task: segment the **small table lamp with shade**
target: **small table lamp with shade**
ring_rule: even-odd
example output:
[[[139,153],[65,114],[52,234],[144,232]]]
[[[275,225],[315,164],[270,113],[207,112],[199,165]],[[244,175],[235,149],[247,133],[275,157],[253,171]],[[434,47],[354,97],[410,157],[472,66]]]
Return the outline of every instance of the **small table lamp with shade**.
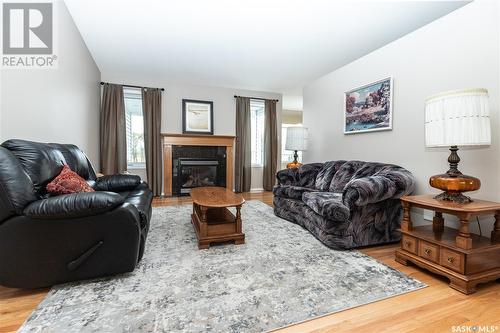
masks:
[[[451,154],[448,158],[450,168],[446,173],[430,177],[429,183],[433,187],[445,191],[435,197],[435,199],[450,201],[461,204],[471,202],[470,198],[462,194],[462,192],[479,190],[481,184],[478,178],[462,174],[458,169],[459,157],[457,153],[458,147],[471,146],[487,146],[491,144],[491,133],[489,113],[488,94],[487,89],[468,89],[446,92],[430,97],[426,100],[425,117],[425,138],[427,147],[450,147]]]
[[[305,127],[288,127],[287,130],[285,149],[294,151],[294,161],[287,164],[287,168],[295,168],[299,167],[303,164],[297,161],[298,156],[298,151],[306,151],[308,142],[308,129]]]

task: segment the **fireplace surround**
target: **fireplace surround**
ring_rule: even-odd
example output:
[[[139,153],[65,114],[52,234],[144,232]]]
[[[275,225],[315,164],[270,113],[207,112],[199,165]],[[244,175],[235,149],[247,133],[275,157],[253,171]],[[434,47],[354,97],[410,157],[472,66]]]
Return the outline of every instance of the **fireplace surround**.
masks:
[[[163,193],[166,197],[185,195],[189,190],[189,184],[186,184],[187,179],[194,183],[210,182],[213,177],[213,169],[217,160],[216,182],[216,186],[224,186],[232,191],[233,187],[233,151],[235,136],[215,135],[205,135],[173,134],[163,133],[162,138],[164,178]],[[185,169],[184,176],[191,174],[192,178],[184,178],[186,180],[182,185],[186,185],[184,189],[184,193],[180,193],[178,178],[179,169]],[[192,165],[197,162],[199,165]]]

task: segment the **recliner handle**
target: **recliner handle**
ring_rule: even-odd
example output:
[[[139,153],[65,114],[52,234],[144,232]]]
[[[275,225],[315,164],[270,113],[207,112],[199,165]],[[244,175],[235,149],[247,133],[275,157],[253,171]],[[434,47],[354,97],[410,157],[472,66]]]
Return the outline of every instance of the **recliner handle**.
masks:
[[[75,270],[88,258],[101,246],[105,243],[101,240],[94,245],[86,251],[76,259],[68,263],[67,266],[68,270],[73,271]]]

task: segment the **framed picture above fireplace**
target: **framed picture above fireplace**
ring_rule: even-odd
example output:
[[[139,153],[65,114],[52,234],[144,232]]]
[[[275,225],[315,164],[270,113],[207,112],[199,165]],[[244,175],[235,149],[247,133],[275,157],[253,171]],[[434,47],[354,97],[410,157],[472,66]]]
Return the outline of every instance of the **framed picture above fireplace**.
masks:
[[[208,134],[213,135],[214,132],[213,127],[213,101],[202,101],[198,100],[182,99],[182,108],[183,134]]]

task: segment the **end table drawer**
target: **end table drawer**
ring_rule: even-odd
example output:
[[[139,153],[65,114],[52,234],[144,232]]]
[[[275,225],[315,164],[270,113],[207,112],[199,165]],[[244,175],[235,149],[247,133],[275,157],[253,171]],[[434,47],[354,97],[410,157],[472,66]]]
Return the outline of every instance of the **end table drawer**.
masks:
[[[465,266],[465,262],[463,254],[444,248],[441,249],[440,260],[440,264],[457,272],[464,274]]]
[[[437,263],[439,263],[439,247],[436,245],[423,241],[419,241],[419,246],[418,255],[423,258],[431,261]]]
[[[417,243],[419,242],[415,238],[405,235],[402,236],[401,245],[402,249],[409,252],[416,254],[418,254],[417,251]]]

